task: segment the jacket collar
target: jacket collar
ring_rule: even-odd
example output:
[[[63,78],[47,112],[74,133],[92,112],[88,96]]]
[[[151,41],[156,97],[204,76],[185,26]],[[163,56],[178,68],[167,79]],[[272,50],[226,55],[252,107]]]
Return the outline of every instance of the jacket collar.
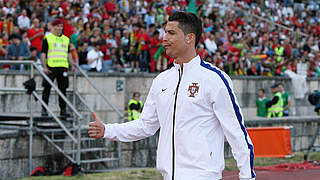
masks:
[[[183,67],[184,71],[190,69],[198,64],[200,64],[201,60],[200,56],[198,55],[195,57],[187,63],[183,63]],[[180,66],[180,65],[175,63],[174,61],[174,66],[177,70],[182,68]]]

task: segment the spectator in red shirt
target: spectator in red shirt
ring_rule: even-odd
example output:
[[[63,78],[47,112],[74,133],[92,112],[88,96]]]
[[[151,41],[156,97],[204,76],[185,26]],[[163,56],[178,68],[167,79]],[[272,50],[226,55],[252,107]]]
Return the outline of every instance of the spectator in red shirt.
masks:
[[[138,36],[138,43],[139,41],[138,52],[140,48],[139,62],[140,60],[140,68],[141,72],[146,72],[148,69],[148,56],[150,40],[150,36],[149,35],[146,31],[146,26],[144,25],[143,24],[141,28],[141,32]]]
[[[69,39],[70,37],[74,32],[74,28],[72,22],[72,18],[69,16],[67,16],[65,20],[63,22],[63,29],[64,35],[68,37]]]
[[[208,52],[204,49],[204,45],[202,43],[198,46],[200,47],[196,50],[199,55],[202,59],[206,59],[208,55]]]
[[[170,4],[166,7],[166,11],[169,16],[171,16],[173,9],[172,5],[173,7],[173,3],[171,2],[168,3]]]
[[[288,39],[284,40],[284,53],[285,57],[289,58],[288,59],[292,57],[292,48],[290,43]]]
[[[105,10],[108,14],[109,16],[113,16],[115,12],[116,8],[116,5],[114,0],[107,0],[109,1],[105,3],[104,6]]]
[[[155,30],[153,34],[153,36],[150,41],[150,46],[151,44],[150,51],[150,57],[151,55],[150,59],[151,63],[150,61],[150,71],[153,72],[156,70],[156,60],[154,59],[154,55],[158,49],[160,44],[159,37],[159,31]]]
[[[44,36],[44,31],[41,27],[40,29],[40,23],[39,19],[35,18],[32,23],[32,25],[30,29],[28,31],[28,37],[30,41],[31,45],[29,46],[34,47],[38,48],[37,49],[37,55],[39,59],[40,57],[42,45],[42,41]]]
[[[5,59],[6,56],[8,51],[8,44],[9,46],[8,40],[8,36],[5,34],[0,34],[0,60]],[[9,70],[9,66],[7,66],[8,68]],[[1,68],[1,64],[0,66]]]
[[[2,21],[0,23],[0,32],[3,33],[5,32],[6,33],[9,35],[12,33],[14,25],[14,22],[12,14],[7,14],[6,18]]]
[[[67,1],[65,1],[61,3],[60,6],[62,8],[64,16],[65,15],[69,14],[68,13],[69,7],[69,2]]]

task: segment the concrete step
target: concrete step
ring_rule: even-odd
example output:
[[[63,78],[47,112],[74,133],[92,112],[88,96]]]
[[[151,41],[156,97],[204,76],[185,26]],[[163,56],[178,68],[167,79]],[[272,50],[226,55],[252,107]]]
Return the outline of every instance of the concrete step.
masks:
[[[89,152],[100,151],[104,151],[107,149],[104,147],[99,147],[97,148],[92,148],[84,149],[80,149],[80,152],[84,153],[82,152]],[[77,152],[77,149],[73,149],[75,150],[65,150],[62,152],[69,154]]]
[[[103,158],[99,159],[95,159],[83,160],[79,161],[82,163],[97,163],[101,162],[114,161],[119,161],[119,158]]]
[[[72,140],[70,139],[54,139],[51,141],[56,142],[72,142]],[[91,138],[87,137],[89,138],[81,138],[81,141],[90,141],[97,140],[95,138]]]

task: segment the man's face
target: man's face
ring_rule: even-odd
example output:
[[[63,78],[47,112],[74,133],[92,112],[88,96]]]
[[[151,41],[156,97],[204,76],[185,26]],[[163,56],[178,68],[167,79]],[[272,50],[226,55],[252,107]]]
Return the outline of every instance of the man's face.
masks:
[[[134,98],[136,101],[140,101],[140,96],[139,95],[135,95]]]
[[[27,14],[26,10],[23,10],[22,13],[23,16],[26,16]]]
[[[59,24],[54,26],[54,30],[56,34],[61,34],[63,29],[63,24]]]
[[[178,57],[184,54],[185,52],[186,46],[186,42],[184,33],[178,26],[179,22],[175,21],[169,21],[166,26],[165,29],[166,34],[165,35],[163,38],[163,45],[166,50],[166,52],[169,56],[174,57]]]
[[[99,45],[95,45],[94,47],[95,51],[99,51],[100,50],[100,46]]]
[[[14,38],[13,40],[12,38],[12,42],[17,46],[20,44],[20,40],[18,38]]]
[[[263,97],[264,94],[263,91],[259,90],[258,92],[258,96],[261,97]]]
[[[34,19],[34,21],[33,22],[35,27],[38,28],[39,26],[39,22],[40,24],[39,19]]]
[[[36,57],[37,56],[37,52],[38,51],[34,50],[32,52],[31,50],[31,55],[29,56],[33,57]]]
[[[281,93],[283,90],[283,86],[281,85],[279,85],[278,88]]]
[[[272,93],[274,93],[278,91],[278,88],[271,88]]]

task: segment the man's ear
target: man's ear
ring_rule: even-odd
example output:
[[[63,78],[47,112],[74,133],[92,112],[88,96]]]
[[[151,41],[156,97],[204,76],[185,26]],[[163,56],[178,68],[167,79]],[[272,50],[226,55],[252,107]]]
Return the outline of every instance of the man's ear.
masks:
[[[193,38],[193,34],[191,33],[190,33],[186,35],[186,40],[187,44],[190,44],[191,43]]]

